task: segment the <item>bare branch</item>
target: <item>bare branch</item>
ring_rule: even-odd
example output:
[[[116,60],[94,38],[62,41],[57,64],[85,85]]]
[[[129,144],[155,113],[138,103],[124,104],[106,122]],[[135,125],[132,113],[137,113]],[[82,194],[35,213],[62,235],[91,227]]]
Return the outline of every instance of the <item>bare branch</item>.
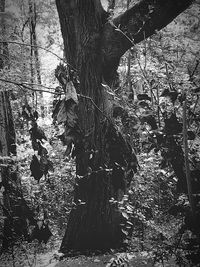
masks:
[[[60,60],[64,62],[65,64],[69,65],[72,69],[76,71],[76,68],[75,68],[64,59],[59,56],[55,53],[41,46],[37,45],[37,46],[24,43],[22,43],[14,41],[10,41],[4,40],[6,41],[0,41],[0,43],[7,43],[21,45],[30,47],[37,48],[41,49],[49,53],[50,53],[56,57]]]
[[[47,91],[45,90],[35,89],[27,86],[27,83],[21,83],[14,81],[12,81],[0,78],[0,82],[1,81],[8,83],[13,84],[17,86],[22,87],[25,89],[33,91],[44,92],[57,95],[64,95],[64,92],[63,94]],[[95,103],[91,97],[80,94],[76,94],[80,97],[83,98],[88,99],[99,112],[106,118],[107,118],[108,121],[111,121],[109,117],[105,114],[103,112]],[[53,90],[55,90],[55,88],[45,87]],[[46,86],[38,85],[44,87]],[[29,85],[33,85],[31,84],[29,83]],[[32,84],[35,85],[37,84]]]
[[[24,85],[37,86],[45,88],[51,90],[55,90],[55,88],[54,87],[50,87],[40,84],[35,83],[31,83],[23,82]]]
[[[0,78],[0,81],[7,83],[13,84],[17,86],[22,87],[25,89],[37,92],[37,91],[39,92],[43,92],[47,93],[54,94],[58,95],[60,93],[57,93],[45,90],[30,88],[32,87],[27,86],[27,83],[22,83],[14,81],[4,79]],[[54,90],[55,90],[55,88],[45,87],[47,86],[40,85],[40,86]],[[29,85],[33,85],[32,84],[29,84]],[[34,85],[35,85],[37,84],[33,84]]]

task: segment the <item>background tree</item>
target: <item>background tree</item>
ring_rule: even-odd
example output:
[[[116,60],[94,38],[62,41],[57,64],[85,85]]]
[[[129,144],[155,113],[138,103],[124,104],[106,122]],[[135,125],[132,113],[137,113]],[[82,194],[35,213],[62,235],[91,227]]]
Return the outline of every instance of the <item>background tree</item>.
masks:
[[[65,121],[68,136],[74,141],[77,170],[78,184],[75,188],[75,201],[76,208],[72,209],[67,228],[60,250],[65,253],[68,249],[108,248],[122,246],[123,236],[120,226],[122,219],[121,215],[117,209],[108,202],[111,197],[120,198],[119,190],[126,192],[125,178],[135,163],[132,157],[132,150],[117,131],[112,122],[112,105],[109,99],[109,93],[101,84],[106,82],[111,87],[116,77],[116,71],[121,57],[132,45],[140,42],[165,26],[193,2],[189,0],[181,1],[140,1],[131,8],[118,17],[108,20],[109,14],[104,11],[99,0],[75,1],[63,1],[57,0],[56,2],[63,36],[65,56],[71,69],[76,72],[80,83],[76,88],[79,95],[78,118],[74,117],[73,124],[68,117]],[[71,109],[69,102],[65,102],[66,109]],[[76,99],[72,98],[72,106],[76,106]],[[68,76],[66,82],[60,81],[64,87],[67,83]]]
[[[33,215],[27,205],[23,197],[21,181],[18,172],[18,168],[16,160],[17,151],[16,150],[16,136],[11,105],[10,100],[10,90],[9,92],[5,86],[1,86],[0,91],[0,159],[0,175],[1,179],[0,186],[3,191],[3,197],[0,204],[3,215],[4,221],[1,221],[2,233],[2,249],[6,249],[14,244],[18,239],[27,238],[28,236],[28,225],[26,220],[33,220]],[[1,67],[0,71],[5,72],[9,69],[10,65],[8,45],[7,43],[0,43],[1,52],[0,56],[1,60]],[[2,16],[1,21],[1,33],[4,39],[6,35],[4,16]],[[5,11],[5,1],[3,0],[0,3],[0,10],[3,14]]]
[[[5,223],[1,222],[1,228],[4,224],[4,228],[2,232],[4,242],[4,246],[6,246],[5,243],[9,244],[9,241],[6,242],[6,239],[10,240],[12,236],[13,224],[11,228],[8,221],[12,218],[8,218],[10,214],[10,202],[12,197],[9,194],[9,179],[14,180],[9,176],[10,171],[8,166],[9,156],[16,154],[15,137],[15,133],[14,126],[12,118],[11,108],[9,100],[8,92],[5,91],[4,88],[1,88],[0,95],[1,118],[0,129],[0,133],[1,138],[0,143],[1,151],[0,149],[1,155],[1,188],[3,185],[5,189],[2,202],[1,203],[1,211],[6,217]],[[1,61],[1,70],[6,66],[8,67],[9,58],[8,45],[7,43],[2,43],[0,49],[1,47],[1,55],[0,59]],[[1,15],[1,35],[5,37],[5,18]],[[3,0],[0,3],[0,12],[3,14],[5,11],[5,1]],[[5,235],[9,232],[8,236]],[[11,163],[13,161],[10,159]]]

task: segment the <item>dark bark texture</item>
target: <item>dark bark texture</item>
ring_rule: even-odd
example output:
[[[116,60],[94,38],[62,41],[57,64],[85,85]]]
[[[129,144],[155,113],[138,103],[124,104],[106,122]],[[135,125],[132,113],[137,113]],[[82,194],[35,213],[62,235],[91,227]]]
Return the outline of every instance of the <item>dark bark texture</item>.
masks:
[[[81,95],[87,96],[87,98],[79,97],[78,126],[81,131],[82,137],[84,141],[79,148],[79,152],[76,154],[77,170],[77,175],[82,178],[77,181],[74,200],[76,204],[70,215],[68,225],[61,247],[62,252],[72,249],[76,250],[97,249],[107,249],[110,247],[118,247],[122,245],[122,233],[120,227],[120,223],[121,217],[116,208],[111,206],[109,202],[110,198],[116,196],[118,191],[125,189],[119,182],[121,188],[114,189],[112,182],[114,176],[107,171],[105,171],[106,167],[111,169],[114,161],[110,159],[107,151],[106,142],[108,134],[115,135],[116,143],[118,138],[116,130],[114,128],[112,133],[108,130],[109,120],[104,118],[109,116],[108,111],[105,111],[106,106],[109,110],[106,97],[101,85],[102,77],[101,35],[102,30],[105,23],[107,14],[98,1],[87,1],[57,1],[57,5],[60,17],[67,61],[77,70],[80,84],[78,91]],[[95,151],[92,158],[90,158],[90,151]],[[118,178],[123,180],[123,174]],[[80,201],[86,204],[79,203],[79,201]]]
[[[111,85],[115,79],[116,73],[120,58],[133,44],[141,41],[165,26],[190,5],[193,0],[142,0],[124,13],[111,21],[108,13],[103,9],[99,0],[56,0],[64,44],[65,57],[71,69],[77,72],[80,83],[76,90],[79,94],[78,115],[78,127],[82,136],[82,142],[76,155],[77,175],[77,180],[74,199],[75,205],[70,214],[67,229],[60,250],[65,253],[70,250],[105,249],[122,246],[124,237],[121,231],[120,224],[123,220],[116,206],[110,204],[109,199],[113,197],[118,200],[125,193],[127,184],[126,175],[131,169],[134,156],[131,148],[114,126],[112,122],[111,105],[106,92],[100,83],[104,81]],[[117,26],[121,30],[116,30]],[[91,151],[95,152],[91,156]]]

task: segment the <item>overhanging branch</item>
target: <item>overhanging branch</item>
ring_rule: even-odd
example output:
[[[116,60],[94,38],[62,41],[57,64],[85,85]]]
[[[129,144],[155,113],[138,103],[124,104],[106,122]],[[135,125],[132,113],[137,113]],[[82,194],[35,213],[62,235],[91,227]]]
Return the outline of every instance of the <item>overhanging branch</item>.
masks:
[[[106,22],[103,33],[103,38],[102,53],[104,61],[105,70],[104,77],[108,83],[112,78],[112,74],[111,72],[116,70],[118,66],[121,56],[134,44],[138,43],[152,35],[170,23],[175,18],[192,4],[194,0],[140,0],[131,8],[119,16],[115,18],[110,22]],[[116,31],[116,27],[122,31]],[[134,41],[132,43],[129,38]]]

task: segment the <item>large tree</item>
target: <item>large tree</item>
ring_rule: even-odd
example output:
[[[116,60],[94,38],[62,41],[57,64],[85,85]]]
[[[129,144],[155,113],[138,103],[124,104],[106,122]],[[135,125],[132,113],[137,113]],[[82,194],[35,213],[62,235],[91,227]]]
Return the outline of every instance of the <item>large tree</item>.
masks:
[[[140,0],[128,10],[119,16],[112,19],[102,6],[100,0],[56,0],[64,44],[64,51],[67,62],[80,81],[75,84],[79,99],[77,114],[78,121],[75,117],[73,123],[70,123],[70,116],[66,122],[68,137],[74,141],[77,170],[77,180],[74,199],[75,206],[71,211],[66,232],[60,250],[65,253],[68,249],[104,249],[121,246],[124,238],[120,225],[123,220],[116,206],[110,204],[109,199],[113,197],[118,200],[126,191],[127,181],[135,163],[133,154],[129,145],[115,128],[112,118],[112,100],[103,83],[112,87],[116,83],[117,70],[121,56],[132,46],[142,41],[167,25],[193,2],[192,0]],[[66,102],[66,109],[73,111],[77,101],[70,102]]]

